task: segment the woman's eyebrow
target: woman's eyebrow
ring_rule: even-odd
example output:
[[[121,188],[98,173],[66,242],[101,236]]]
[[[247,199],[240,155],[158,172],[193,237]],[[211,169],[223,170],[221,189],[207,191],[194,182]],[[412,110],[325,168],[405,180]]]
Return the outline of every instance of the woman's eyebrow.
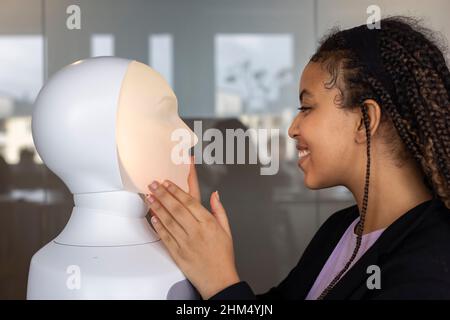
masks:
[[[301,103],[302,101],[302,100],[305,95],[309,97],[313,97],[313,94],[309,91],[307,89],[303,89],[300,93],[299,98]]]

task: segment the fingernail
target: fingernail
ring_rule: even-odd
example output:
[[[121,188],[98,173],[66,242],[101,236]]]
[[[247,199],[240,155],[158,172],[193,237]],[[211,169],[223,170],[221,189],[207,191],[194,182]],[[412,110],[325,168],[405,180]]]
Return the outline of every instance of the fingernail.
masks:
[[[153,181],[150,186],[150,187],[152,190],[156,190],[158,186],[158,183],[155,181]]]
[[[218,200],[220,201],[220,198],[218,190],[216,190],[216,195]]]
[[[164,184],[163,182],[164,187],[168,188],[169,186],[169,182],[165,181],[164,180]]]
[[[152,224],[157,224],[157,218],[154,216],[152,216],[151,219]]]
[[[148,199],[150,203],[153,203],[155,200],[155,198],[151,195],[149,195]]]

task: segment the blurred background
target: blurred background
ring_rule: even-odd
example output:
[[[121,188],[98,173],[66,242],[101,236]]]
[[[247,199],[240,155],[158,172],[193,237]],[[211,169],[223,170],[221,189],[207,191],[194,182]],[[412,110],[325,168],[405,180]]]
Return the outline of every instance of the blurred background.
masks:
[[[228,129],[271,128],[280,130],[280,169],[276,175],[260,175],[261,164],[225,164],[197,165],[203,201],[207,206],[210,193],[218,189],[228,212],[234,238],[237,268],[241,277],[259,294],[278,284],[295,265],[313,235],[328,216],[340,209],[355,204],[352,196],[344,187],[337,187],[314,191],[304,188],[302,171],[298,169],[295,146],[287,135],[287,129],[298,108],[298,85],[300,74],[316,47],[318,41],[332,26],[339,25],[343,28],[365,23],[369,15],[367,8],[371,5],[378,5],[382,15],[405,14],[423,18],[425,25],[441,32],[443,37],[450,38],[450,3],[446,0],[371,1],[293,0],[84,0],[0,0],[0,299],[25,299],[29,263],[33,254],[61,231],[68,219],[73,205],[72,197],[63,183],[43,165],[34,148],[31,133],[32,104],[42,86],[50,76],[62,67],[82,58],[111,55],[142,61],[159,71],[173,87],[178,98],[180,115],[191,127],[194,120],[202,120],[203,129],[216,128],[222,132]],[[69,29],[67,22],[72,13],[71,4],[80,7],[80,29]],[[255,143],[251,139],[247,141],[249,149]]]

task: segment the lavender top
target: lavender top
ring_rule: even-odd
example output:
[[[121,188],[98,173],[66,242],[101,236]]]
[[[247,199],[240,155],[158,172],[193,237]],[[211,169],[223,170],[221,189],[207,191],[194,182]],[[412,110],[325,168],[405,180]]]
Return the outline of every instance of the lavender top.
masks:
[[[359,220],[359,216],[347,229],[326,262],[320,273],[305,299],[308,300],[316,300],[322,292],[342,269],[349,260],[352,254],[356,244],[356,234],[354,233],[354,229]],[[380,229],[364,235],[363,235],[360,249],[350,267],[347,271],[351,268],[364,253],[369,249],[382,233],[386,229]]]

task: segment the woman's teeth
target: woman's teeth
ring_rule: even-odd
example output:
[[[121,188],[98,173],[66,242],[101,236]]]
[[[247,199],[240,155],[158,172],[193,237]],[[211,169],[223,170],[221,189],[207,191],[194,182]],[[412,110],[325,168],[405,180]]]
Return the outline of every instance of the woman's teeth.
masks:
[[[298,154],[299,158],[302,158],[308,155],[309,153],[310,155],[310,151],[308,150],[300,150]]]

